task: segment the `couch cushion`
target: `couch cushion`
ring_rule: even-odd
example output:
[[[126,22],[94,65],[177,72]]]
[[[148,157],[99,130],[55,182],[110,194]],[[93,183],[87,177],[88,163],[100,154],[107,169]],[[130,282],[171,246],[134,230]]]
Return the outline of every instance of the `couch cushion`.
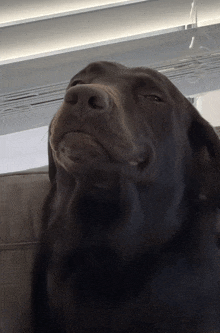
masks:
[[[18,328],[21,318],[21,314],[26,312],[29,306],[30,294],[30,281],[33,256],[39,235],[42,205],[50,188],[50,184],[47,171],[43,173],[33,173],[4,175],[0,176],[0,209],[1,213],[0,220],[0,331],[5,333],[20,332]],[[29,332],[28,328],[25,329],[23,322],[21,332]]]

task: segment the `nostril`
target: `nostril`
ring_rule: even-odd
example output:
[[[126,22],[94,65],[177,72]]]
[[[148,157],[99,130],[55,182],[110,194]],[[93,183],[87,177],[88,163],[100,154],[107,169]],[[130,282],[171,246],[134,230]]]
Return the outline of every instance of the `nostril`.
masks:
[[[103,109],[105,106],[104,102],[99,98],[97,96],[93,96],[89,98],[88,103],[89,106],[94,109]]]
[[[90,111],[96,111],[102,112],[108,110],[110,106],[110,97],[107,92],[99,88],[87,85],[78,85],[80,86],[75,86],[68,89],[64,98],[65,102],[70,104],[74,107],[74,111],[84,111],[87,113]]]

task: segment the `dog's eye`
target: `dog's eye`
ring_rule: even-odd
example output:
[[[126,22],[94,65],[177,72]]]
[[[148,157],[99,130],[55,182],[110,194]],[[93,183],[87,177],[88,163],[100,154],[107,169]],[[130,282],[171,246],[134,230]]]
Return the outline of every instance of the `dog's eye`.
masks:
[[[144,95],[144,97],[148,100],[158,102],[162,102],[162,100],[159,96],[155,95]]]
[[[72,87],[78,85],[79,84],[83,84],[85,83],[81,80],[73,80],[75,81],[71,82],[70,86]]]
[[[157,95],[151,94],[140,93],[139,96],[139,98],[153,102],[163,102],[162,98]]]

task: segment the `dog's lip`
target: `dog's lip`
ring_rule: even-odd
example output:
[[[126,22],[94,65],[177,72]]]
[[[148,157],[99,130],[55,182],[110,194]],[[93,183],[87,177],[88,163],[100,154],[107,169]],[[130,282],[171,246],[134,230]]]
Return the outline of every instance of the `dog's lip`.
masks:
[[[110,162],[120,164],[128,164],[132,167],[138,167],[140,170],[144,168],[145,164],[146,166],[149,161],[149,158],[148,153],[143,153],[138,155],[134,157],[131,157],[126,160],[126,159],[120,161],[115,157],[113,155],[93,134],[84,131],[78,130],[70,130],[72,131],[68,131],[62,134],[58,143],[54,148],[52,147],[53,150],[56,151],[58,150],[59,142],[61,142],[66,135],[71,133],[74,134],[78,134],[76,133],[87,135],[85,136],[90,136],[93,142],[94,142],[99,146],[100,146],[108,158]]]
[[[108,158],[110,162],[115,162],[114,158],[112,156],[109,152],[97,138],[93,135],[87,132],[82,131],[78,130],[76,131],[67,132],[70,133],[76,134],[77,133],[85,135],[91,138],[93,142],[94,142],[99,146],[100,146],[103,151]]]

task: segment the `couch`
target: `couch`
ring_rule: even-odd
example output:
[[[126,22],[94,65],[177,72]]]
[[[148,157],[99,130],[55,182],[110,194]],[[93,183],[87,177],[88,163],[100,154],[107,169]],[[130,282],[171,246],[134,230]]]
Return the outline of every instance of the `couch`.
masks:
[[[1,211],[0,220],[0,333],[7,333],[30,332],[27,325],[28,321],[30,298],[30,289],[31,269],[39,233],[40,227],[42,205],[50,187],[48,172],[48,167],[42,167],[44,168],[34,169],[27,172],[20,173],[6,174],[0,176],[0,213]]]

